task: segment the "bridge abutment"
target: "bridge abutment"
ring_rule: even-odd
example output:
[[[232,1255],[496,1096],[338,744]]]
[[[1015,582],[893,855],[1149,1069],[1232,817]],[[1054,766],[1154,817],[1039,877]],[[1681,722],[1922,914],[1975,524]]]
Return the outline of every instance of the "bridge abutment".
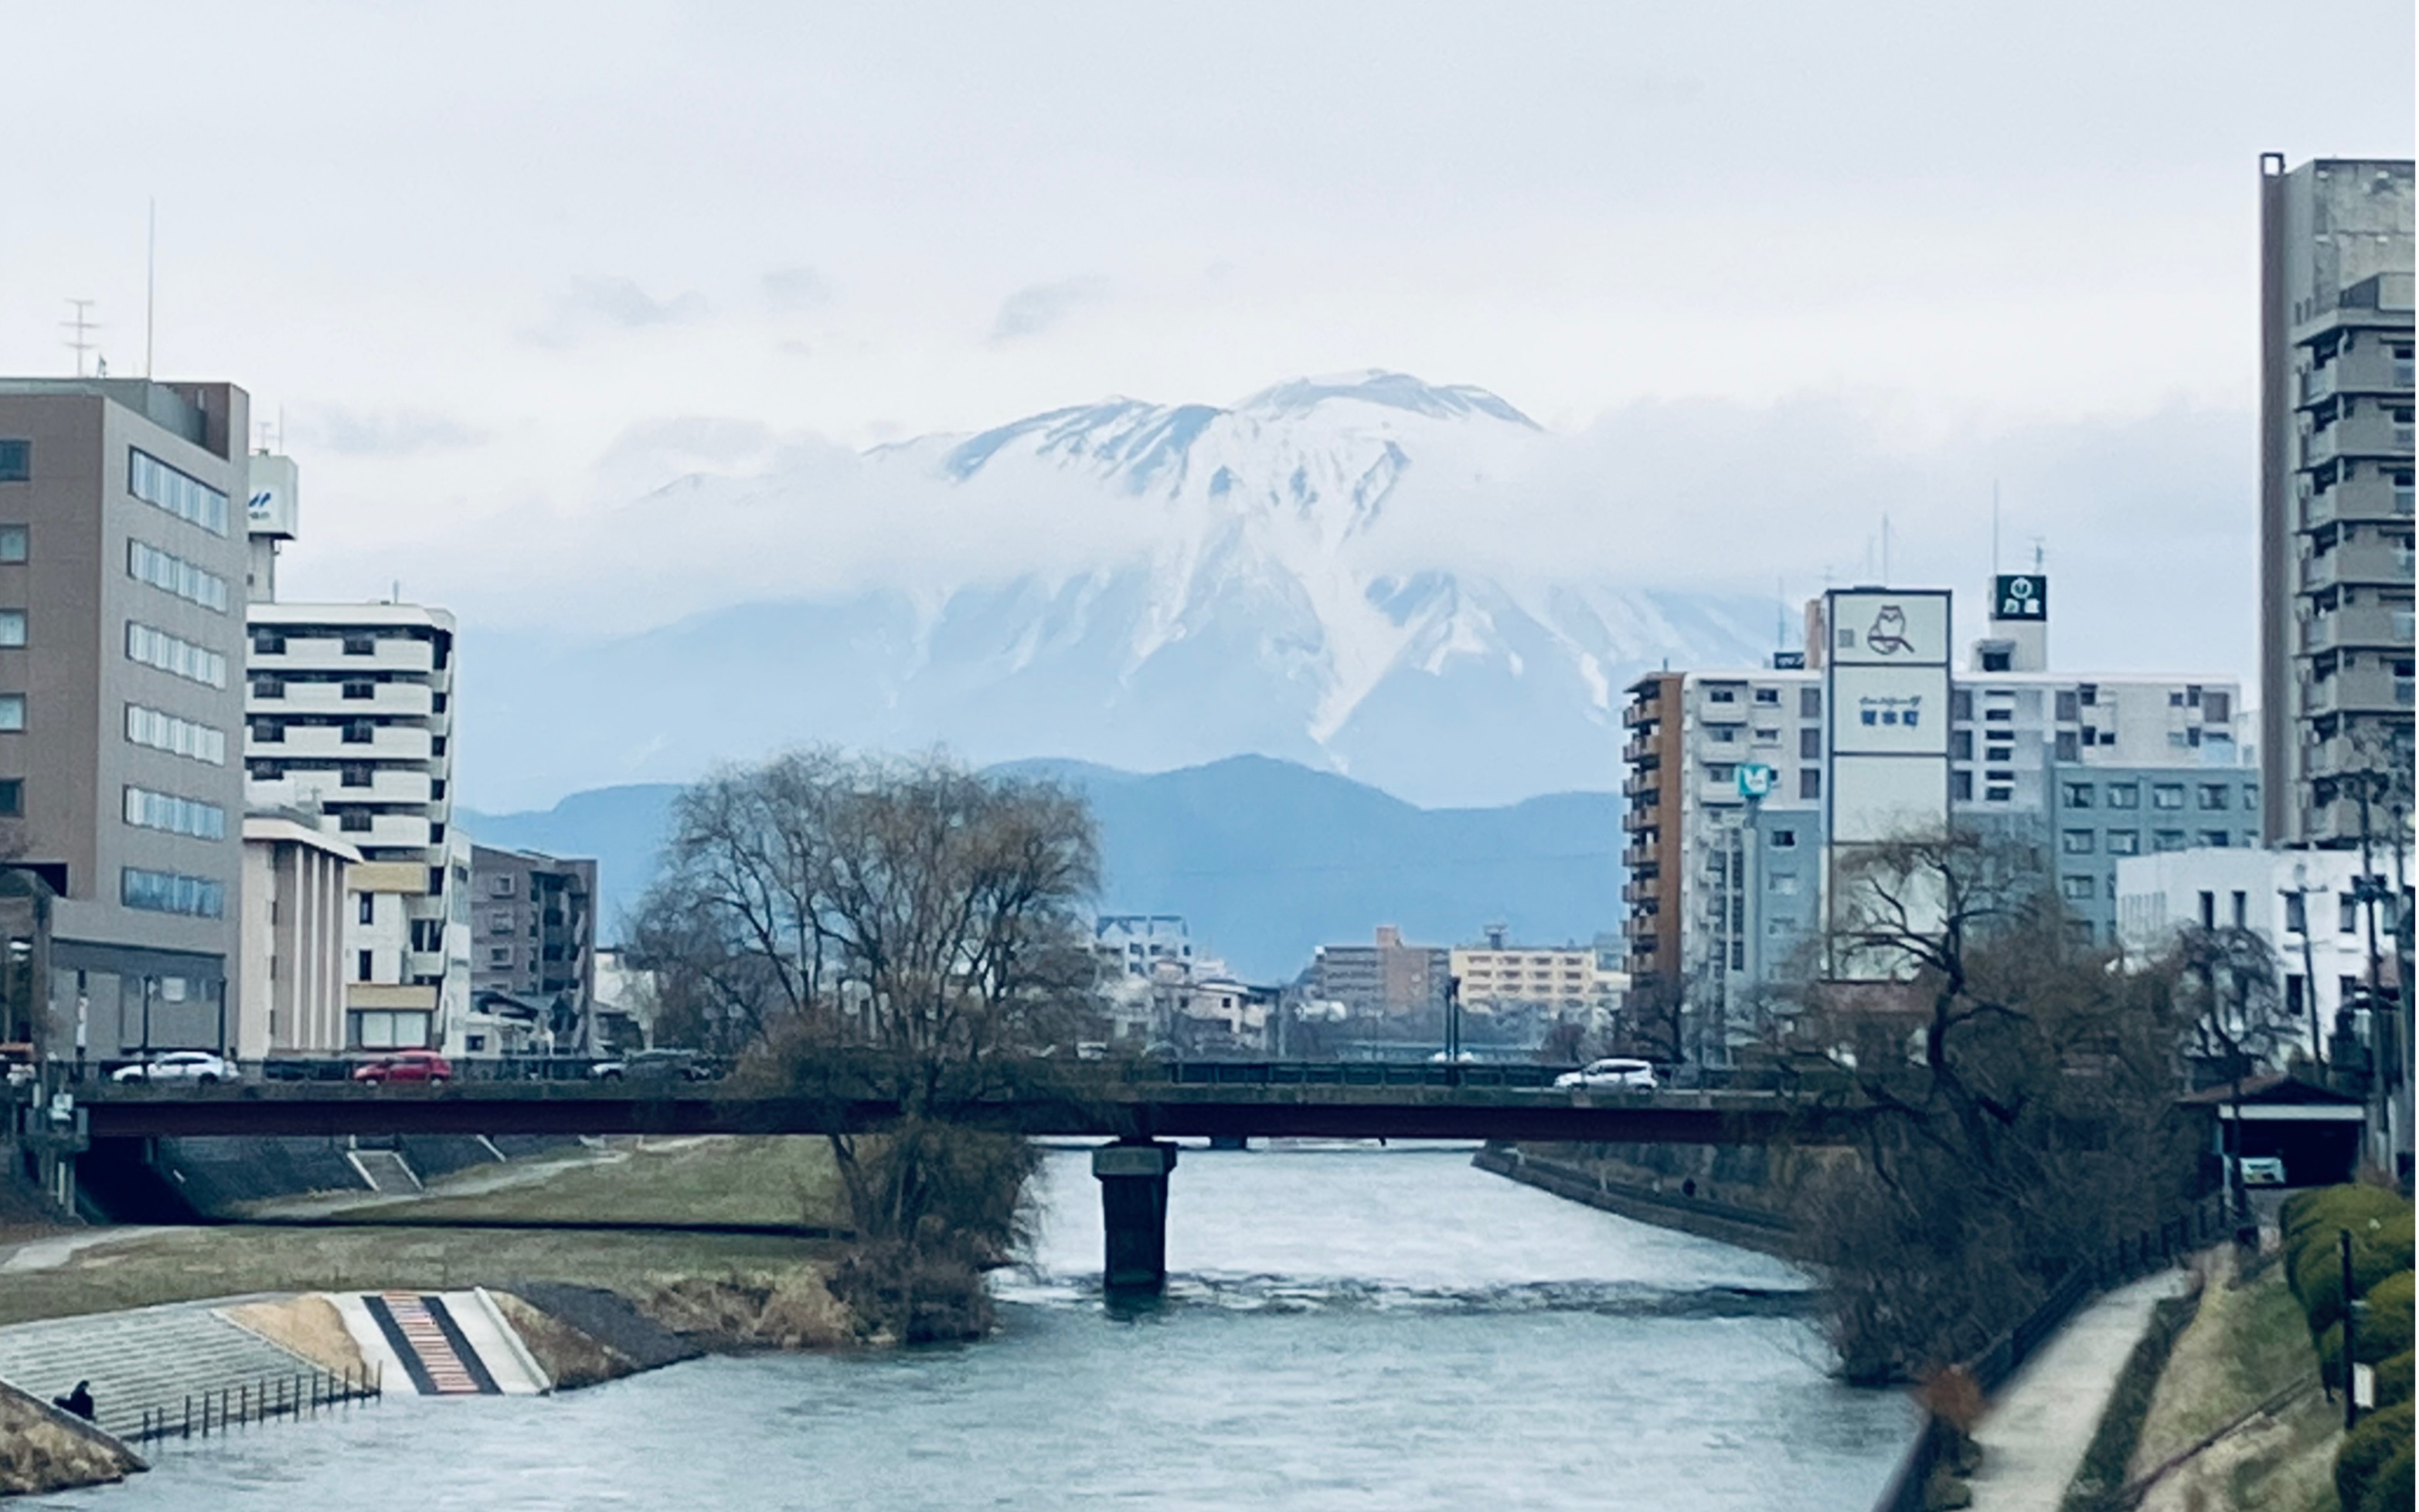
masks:
[[[1166,1141],[1120,1141],[1092,1151],[1092,1172],[1101,1184],[1105,1234],[1104,1290],[1113,1298],[1155,1297],[1163,1291],[1166,1275],[1165,1225],[1170,1174],[1178,1162],[1178,1147]]]

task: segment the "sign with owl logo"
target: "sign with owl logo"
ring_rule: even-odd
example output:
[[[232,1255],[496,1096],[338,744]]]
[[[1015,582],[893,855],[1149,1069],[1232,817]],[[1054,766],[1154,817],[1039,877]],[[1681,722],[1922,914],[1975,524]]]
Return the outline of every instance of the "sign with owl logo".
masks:
[[[1895,665],[1948,665],[1949,620],[1948,595],[1937,591],[1836,590],[1829,596],[1830,662],[1836,664]]]

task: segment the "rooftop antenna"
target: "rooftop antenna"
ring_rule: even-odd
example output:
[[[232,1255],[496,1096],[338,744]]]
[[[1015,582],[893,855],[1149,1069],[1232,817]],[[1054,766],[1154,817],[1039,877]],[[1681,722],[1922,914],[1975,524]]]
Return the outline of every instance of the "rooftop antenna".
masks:
[[[146,299],[145,359],[144,375],[146,381],[152,379],[156,298],[156,195],[146,201]]]
[[[2042,573],[2045,557],[2045,537],[2037,535],[2032,538],[2034,544],[2034,569],[2036,573]]]
[[[1775,649],[1779,651],[1787,649],[1787,606],[1785,576],[1776,576],[1776,628]]]
[[[2000,550],[2001,518],[2000,490],[1999,481],[1994,478],[1992,488],[1992,569],[1995,579],[1999,573],[2001,562]]]
[[[66,343],[76,355],[75,375],[80,378],[85,376],[85,356],[96,348],[90,334],[100,328],[88,317],[88,311],[97,301],[92,298],[69,298],[66,300],[73,311],[71,318],[59,324],[72,334]]]
[[[1886,585],[1891,582],[1891,547],[1889,517],[1886,512],[1882,516],[1881,530],[1882,572],[1882,582]]]

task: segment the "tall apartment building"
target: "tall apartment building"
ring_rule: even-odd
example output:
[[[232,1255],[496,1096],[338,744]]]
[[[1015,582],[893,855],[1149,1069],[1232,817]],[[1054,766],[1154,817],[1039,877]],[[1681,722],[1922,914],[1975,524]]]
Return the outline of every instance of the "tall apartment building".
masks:
[[[1612,1007],[1618,975],[1599,971],[1595,946],[1572,944],[1557,947],[1522,945],[1510,942],[1502,929],[1490,928],[1484,942],[1453,947],[1448,954],[1448,972],[1458,983],[1461,1005],[1468,1012],[1488,1016],[1532,1009],[1592,1025]]]
[[[250,668],[244,748],[246,800],[254,809],[300,811],[362,854],[348,875],[352,910],[347,931],[346,1043],[347,1048],[439,1047],[455,1054],[476,1053],[470,993],[470,845],[450,826],[455,621],[447,611],[403,603],[334,604],[267,602],[250,606]]]
[[[475,1021],[466,1031],[464,1049],[469,1054],[539,1051],[594,1053],[601,1048],[594,1019],[596,862],[473,845],[470,899],[471,1006]]]
[[[2315,160],[2288,172],[2280,154],[2261,158],[2261,455],[2262,746],[2272,778],[2264,793],[2263,832],[2272,844],[2336,847],[2358,843],[2360,816],[2346,781],[2350,773],[2381,770],[2407,785],[2411,753],[2413,629],[2413,164],[2409,160]]]
[[[1627,689],[1626,925],[1632,998],[1645,1006],[1680,998],[1689,1057],[1720,1064],[1728,1039],[1753,1031],[1760,988],[1815,965],[1807,955],[1820,940],[1841,773],[1839,720],[1860,730],[1869,712],[1878,731],[1904,695],[1858,695],[1870,707],[1828,711],[1823,648],[1835,637],[1819,601],[1809,606],[1809,652],[1763,670],[1654,673]],[[2103,944],[2116,941],[2117,865],[2124,856],[2257,842],[2258,776],[2237,736],[2242,714],[2239,687],[2224,678],[2057,673],[2046,667],[2046,579],[2020,573],[2025,591],[2011,595],[2003,579],[1986,634],[1947,681],[1946,707],[1894,726],[1926,731],[1927,748],[1946,756],[1918,774],[1929,799],[1961,826],[2018,837],[2039,847],[2079,932]]]
[[[37,1037],[44,1056],[105,1058],[167,1047],[227,1047],[240,967],[241,780],[229,741],[242,716],[247,396],[236,386],[109,379],[0,380],[0,827],[8,843],[0,864],[51,891],[49,975]]]

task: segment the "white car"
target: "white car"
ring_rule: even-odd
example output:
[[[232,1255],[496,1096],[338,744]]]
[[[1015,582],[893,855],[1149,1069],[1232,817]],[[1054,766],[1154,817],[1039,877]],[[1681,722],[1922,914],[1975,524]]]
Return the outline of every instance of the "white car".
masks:
[[[1585,1088],[1655,1091],[1658,1083],[1653,1066],[1645,1061],[1626,1058],[1609,1058],[1595,1061],[1575,1071],[1564,1073],[1555,1078],[1553,1085],[1559,1089]]]
[[[120,1083],[184,1081],[207,1085],[239,1080],[239,1073],[234,1064],[214,1053],[198,1051],[178,1051],[158,1056],[146,1062],[123,1067],[113,1073],[113,1080]]]

